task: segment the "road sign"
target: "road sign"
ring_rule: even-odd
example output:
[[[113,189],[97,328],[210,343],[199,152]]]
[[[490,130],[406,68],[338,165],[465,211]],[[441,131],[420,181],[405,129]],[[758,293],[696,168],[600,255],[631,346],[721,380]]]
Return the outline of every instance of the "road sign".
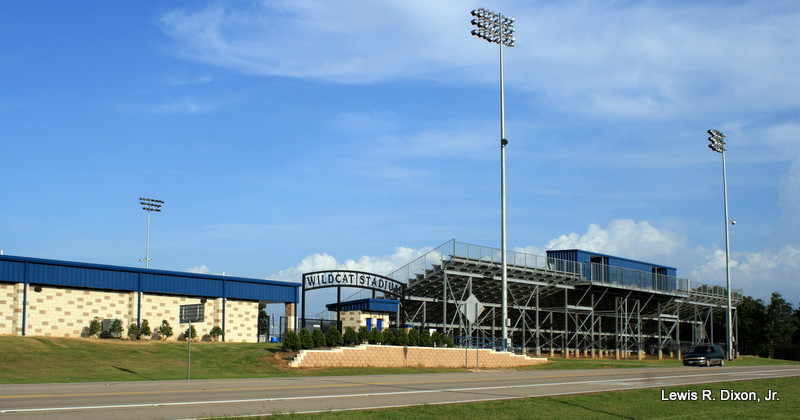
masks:
[[[202,322],[204,319],[204,304],[194,304],[192,305],[181,305],[179,314],[180,318],[180,323]]]
[[[470,323],[474,323],[477,319],[481,312],[483,312],[484,308],[483,304],[472,294],[470,294],[466,301],[461,305],[460,309]]]

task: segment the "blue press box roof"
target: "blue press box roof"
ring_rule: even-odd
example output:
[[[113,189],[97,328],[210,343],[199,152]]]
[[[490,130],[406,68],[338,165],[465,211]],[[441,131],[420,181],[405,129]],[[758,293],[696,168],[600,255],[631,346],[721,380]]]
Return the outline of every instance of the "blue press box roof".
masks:
[[[366,299],[362,299],[338,303],[327,304],[326,307],[329,311],[337,311],[337,306],[339,311],[353,311],[355,310],[367,312],[397,312],[399,303],[399,300],[381,299],[370,298]]]
[[[5,282],[120,291],[139,291],[147,293],[179,295],[218,298],[228,298],[259,301],[294,303],[299,301],[300,283],[214,275],[84,263],[4,255],[0,255],[0,282]]]

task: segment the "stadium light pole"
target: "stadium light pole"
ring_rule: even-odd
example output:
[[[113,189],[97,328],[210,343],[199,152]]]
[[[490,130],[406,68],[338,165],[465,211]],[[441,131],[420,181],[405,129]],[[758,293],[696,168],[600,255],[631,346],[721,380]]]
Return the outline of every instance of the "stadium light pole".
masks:
[[[513,37],[515,20],[504,15],[481,8],[472,11],[471,15],[475,17],[470,23],[478,28],[472,30],[471,34],[492,43],[499,44],[500,72],[500,129],[501,191],[501,280],[502,296],[501,301],[502,323],[501,331],[504,349],[510,346],[508,331],[509,322],[508,315],[507,288],[506,197],[506,165],[505,148],[508,143],[505,134],[504,58],[503,47],[514,47],[515,41]]]
[[[729,219],[728,210],[727,177],[726,173],[725,142],[723,133],[715,129],[711,129],[706,132],[711,136],[708,139],[710,143],[708,147],[713,151],[721,154],[722,160],[723,184],[724,212],[725,250],[726,266],[726,353],[728,360],[733,360],[734,354],[732,344],[732,315],[730,263],[730,247],[729,224],[735,224],[735,222]]]
[[[150,216],[151,212],[161,212],[161,208],[165,201],[155,199],[145,198],[140,197],[140,203],[143,207],[141,208],[147,212],[147,228],[146,251],[146,257],[140,260],[146,262],[146,268],[149,268],[149,263],[150,259],[149,255],[150,247]]]

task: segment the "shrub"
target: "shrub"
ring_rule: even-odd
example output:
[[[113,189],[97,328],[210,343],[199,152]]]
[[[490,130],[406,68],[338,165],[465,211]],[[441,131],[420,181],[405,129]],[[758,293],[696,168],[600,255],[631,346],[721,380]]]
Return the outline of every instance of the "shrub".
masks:
[[[370,344],[382,344],[384,339],[383,334],[379,329],[376,328],[371,331],[371,335],[369,340]]]
[[[323,333],[321,329],[317,328],[315,328],[312,334],[313,344],[314,342],[314,347],[323,347],[327,346],[327,342],[325,334]]]
[[[435,331],[431,336],[433,342],[436,347],[443,347],[445,346],[445,342],[443,337],[439,332]]]
[[[152,333],[148,320],[144,319],[139,327],[139,332],[140,338],[144,338],[149,339],[152,335]]]
[[[167,320],[162,320],[162,322],[158,329],[160,335],[162,340],[166,340],[167,339],[173,335],[173,330]]]
[[[360,326],[358,332],[358,344],[361,344],[369,341],[370,335],[371,335],[369,330],[368,330],[366,326]]]
[[[197,337],[197,333],[194,326],[192,325],[184,331],[184,339],[189,340],[190,338],[193,340]]]
[[[344,334],[343,341],[343,345],[350,346],[358,344],[359,340],[358,333],[351,327],[347,327]]]
[[[314,341],[308,329],[304,327],[301,330],[299,334],[300,343],[302,349],[310,349],[314,347]]]
[[[433,341],[429,330],[428,329],[424,329],[420,332],[419,336],[420,335],[419,345],[423,347],[433,347]]]
[[[408,333],[408,345],[411,346],[419,346],[420,344],[420,336],[419,332],[415,329],[411,329]]]
[[[389,345],[393,345],[396,344],[396,337],[394,331],[388,329],[382,332],[383,338],[383,344]]]
[[[86,332],[87,337],[91,337],[96,336],[100,333],[102,327],[100,322],[98,318],[94,316],[94,319],[90,321],[89,325],[87,329],[87,334]]]
[[[129,339],[134,340],[138,340],[140,337],[140,330],[139,326],[135,323],[131,323],[128,328],[127,335]]]
[[[409,336],[404,329],[400,329],[396,331],[395,340],[395,344],[405,346],[409,345]]]
[[[218,341],[218,339],[223,333],[222,329],[219,326],[215,326],[210,330],[209,335],[213,341]]]
[[[301,345],[300,340],[298,334],[294,331],[287,331],[284,339],[283,346],[283,351],[296,351],[300,349]]]
[[[339,346],[343,345],[343,337],[341,331],[337,328],[332,327],[327,330],[326,337],[327,344],[331,346]]]
[[[451,348],[455,347],[454,341],[452,337],[448,334],[443,336],[444,344],[446,347],[450,347]]]
[[[109,331],[115,338],[121,338],[121,335],[123,330],[122,321],[119,319],[114,319],[110,326]]]

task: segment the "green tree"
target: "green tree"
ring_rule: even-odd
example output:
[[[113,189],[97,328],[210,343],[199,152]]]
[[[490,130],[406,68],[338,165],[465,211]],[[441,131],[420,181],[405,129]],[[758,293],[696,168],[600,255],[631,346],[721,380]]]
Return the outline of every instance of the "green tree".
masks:
[[[312,349],[314,346],[314,341],[308,329],[304,327],[300,330],[299,336],[302,349]]]
[[[448,334],[443,336],[445,346],[451,348],[455,347],[454,341],[452,336]]]
[[[366,326],[360,326],[358,332],[358,337],[359,341],[358,344],[361,344],[369,341],[370,333]]]
[[[408,345],[411,346],[420,346],[420,336],[419,332],[415,329],[411,329],[408,333]]]
[[[395,343],[396,345],[405,346],[409,345],[409,336],[404,329],[398,329],[395,335]]]
[[[343,345],[343,337],[341,332],[337,327],[332,327],[327,330],[326,335],[326,340],[328,345],[333,346],[339,346]]]
[[[312,334],[313,344],[314,342],[314,347],[323,347],[327,346],[327,340],[325,335],[320,328],[315,328]]]
[[[433,342],[436,347],[443,347],[445,346],[445,342],[443,336],[437,331],[435,331],[431,336]]]
[[[166,340],[167,339],[173,335],[173,330],[168,321],[166,320],[162,320],[162,322],[158,329],[159,334],[162,340]]]
[[[191,341],[197,338],[197,333],[195,328],[193,324],[184,331],[183,337],[188,341],[191,337]]]
[[[357,332],[351,327],[346,327],[343,339],[343,344],[346,346],[351,346],[359,344],[359,337]]]
[[[266,311],[266,304],[260,303],[258,307],[258,335],[269,335],[269,326],[270,318]]]
[[[433,347],[433,341],[429,329],[426,328],[421,331],[419,335],[420,335],[420,340],[419,338],[420,343],[419,345],[423,347]]]
[[[392,345],[396,344],[396,337],[394,331],[387,329],[382,332],[383,336],[383,344],[388,345]]]
[[[218,341],[218,338],[222,336],[223,334],[221,327],[217,326],[215,326],[209,331],[209,335],[214,342]]]
[[[144,319],[139,327],[140,338],[141,337],[149,339],[152,335],[152,331],[149,325],[149,324],[148,320]]]
[[[739,335],[738,349],[740,353],[765,356],[767,355],[766,344],[766,307],[762,299],[755,299],[749,296],[744,296],[741,303],[737,308],[737,312]]]
[[[140,330],[139,326],[135,323],[131,323],[128,328],[127,334],[130,340],[138,340],[140,337]]]
[[[291,330],[286,332],[284,339],[283,346],[283,351],[298,351],[301,347],[301,343],[298,335],[295,331],[291,331]]]
[[[383,334],[380,329],[374,328],[372,329],[369,341],[370,344],[382,344],[384,339]]]
[[[117,338],[121,338],[121,335],[123,330],[122,321],[119,319],[114,319],[111,324],[109,330],[113,337]]]
[[[91,337],[95,336],[100,333],[102,326],[99,319],[95,316],[94,319],[90,321],[89,325],[87,329],[87,334],[86,332],[87,337]]]
[[[767,350],[770,358],[774,358],[775,350],[778,345],[784,344],[789,341],[797,328],[795,321],[792,307],[779,293],[773,292],[766,310],[767,342]]]

